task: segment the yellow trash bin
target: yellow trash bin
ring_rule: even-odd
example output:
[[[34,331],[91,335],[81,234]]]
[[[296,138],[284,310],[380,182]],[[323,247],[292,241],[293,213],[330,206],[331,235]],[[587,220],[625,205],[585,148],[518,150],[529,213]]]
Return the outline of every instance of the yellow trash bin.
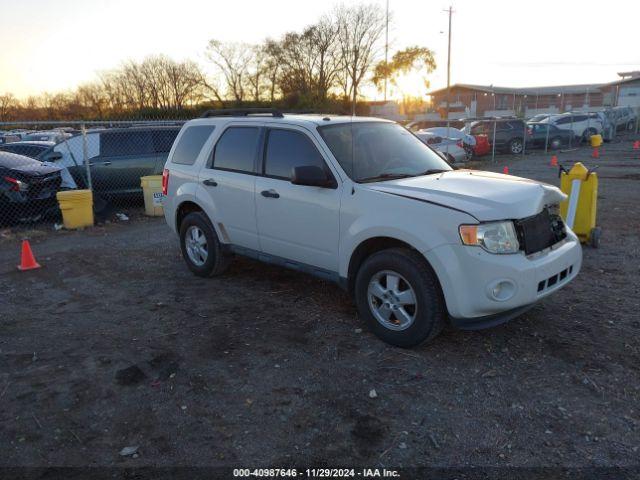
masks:
[[[70,190],[57,192],[57,198],[62,214],[64,227],[68,229],[75,229],[89,226],[93,226],[94,222],[93,211],[93,199],[91,190]]]
[[[154,175],[148,176],[141,177],[141,186],[143,190],[145,207],[145,214],[149,216],[162,216],[163,212],[162,201],[163,201],[162,186],[162,175]]]
[[[596,148],[601,146],[603,142],[602,136],[599,134],[595,134],[597,135],[593,135],[590,137],[591,147]]]

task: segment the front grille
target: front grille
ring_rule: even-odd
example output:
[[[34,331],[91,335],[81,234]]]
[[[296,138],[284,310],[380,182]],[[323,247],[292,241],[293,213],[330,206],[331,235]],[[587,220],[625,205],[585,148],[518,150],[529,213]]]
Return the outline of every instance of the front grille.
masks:
[[[573,264],[567,268],[556,274],[538,283],[537,292],[539,294],[552,287],[562,283],[573,273]]]
[[[563,222],[560,216],[550,213],[546,207],[542,212],[533,216],[523,219],[515,221],[516,230],[521,247],[527,255],[541,251],[557,243],[566,237],[566,230]]]

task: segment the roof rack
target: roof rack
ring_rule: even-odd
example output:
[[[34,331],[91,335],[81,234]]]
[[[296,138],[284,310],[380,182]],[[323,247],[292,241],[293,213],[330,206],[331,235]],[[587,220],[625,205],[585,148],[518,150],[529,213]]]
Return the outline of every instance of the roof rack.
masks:
[[[274,117],[281,118],[284,116],[282,112],[276,109],[270,108],[247,108],[245,109],[214,109],[206,111],[202,116],[202,118],[217,117],[229,116],[238,117],[245,117],[251,115],[270,115]]]

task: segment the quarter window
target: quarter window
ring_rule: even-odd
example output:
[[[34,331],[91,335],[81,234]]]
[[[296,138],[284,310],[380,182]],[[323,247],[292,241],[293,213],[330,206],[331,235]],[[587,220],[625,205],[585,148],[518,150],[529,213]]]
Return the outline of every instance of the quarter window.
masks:
[[[186,128],[177,144],[171,161],[176,164],[189,165],[193,165],[205,143],[213,131],[215,127],[210,125],[197,125]]]
[[[268,176],[286,179],[290,179],[294,167],[301,166],[316,166],[325,169],[325,163],[319,152],[308,137],[302,133],[290,130],[274,129],[269,131],[265,156],[265,162],[264,173]]]
[[[256,127],[230,127],[223,133],[216,146],[214,153],[213,168],[250,173],[254,172],[255,159],[259,136],[259,129]]]

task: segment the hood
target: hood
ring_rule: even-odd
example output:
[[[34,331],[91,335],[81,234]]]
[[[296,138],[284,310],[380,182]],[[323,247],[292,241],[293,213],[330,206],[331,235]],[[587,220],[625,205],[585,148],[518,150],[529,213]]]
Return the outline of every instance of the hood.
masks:
[[[523,178],[483,171],[456,170],[444,173],[376,183],[367,185],[370,189],[439,205],[468,213],[480,221],[487,221],[525,218],[538,213],[546,206],[557,204],[567,197],[557,187]]]
[[[61,168],[56,166],[46,165],[38,161],[25,156],[15,154],[7,152],[0,152],[0,168],[20,173],[26,176],[43,176],[61,170]]]

